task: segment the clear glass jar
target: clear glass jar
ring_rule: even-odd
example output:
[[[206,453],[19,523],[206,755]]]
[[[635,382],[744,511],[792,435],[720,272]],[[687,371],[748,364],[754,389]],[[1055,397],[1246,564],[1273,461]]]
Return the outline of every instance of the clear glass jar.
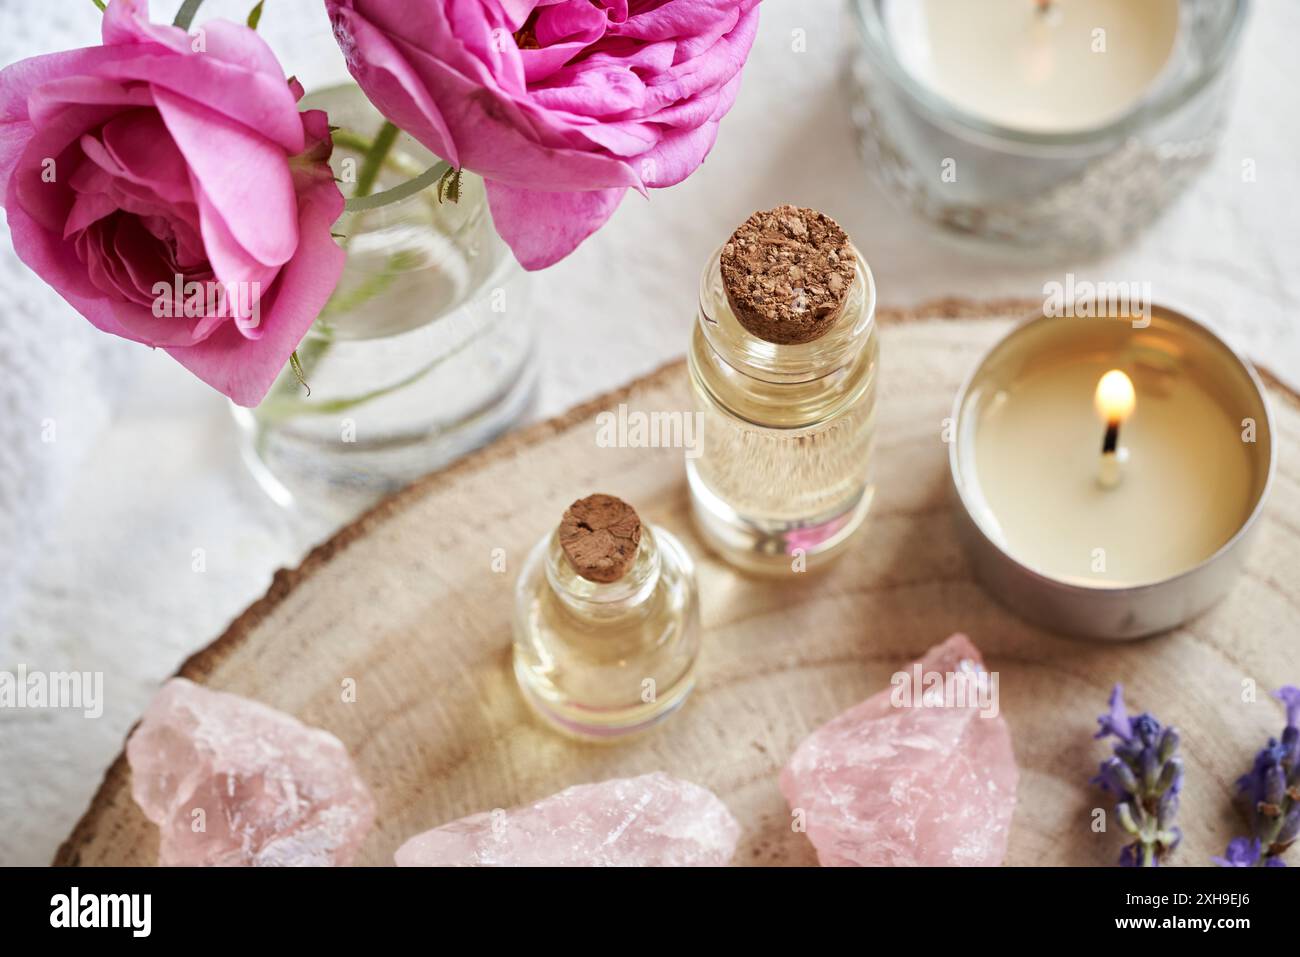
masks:
[[[567,735],[588,740],[611,740],[651,727],[678,709],[692,690],[700,644],[700,618],[693,560],[678,540],[661,527],[643,525],[639,551],[626,573],[615,582],[598,583],[579,576],[562,549],[557,530],[537,544],[522,570],[516,593],[513,661],[517,680],[527,702],[544,721]]]
[[[1248,0],[1180,0],[1178,30],[1170,61],[1147,96],[1122,116],[1095,128],[1061,132],[1038,132],[1007,127],[971,114],[938,95],[903,65],[890,32],[890,5],[898,0],[847,0],[857,42],[852,71],[853,118],[868,166],[886,189],[922,217],[960,236],[1046,258],[1099,253],[1133,237],[1173,201],[1206,165],[1220,142],[1232,88],[1233,64],[1249,6]]]
[[[279,503],[333,523],[350,518],[382,496],[492,439],[530,411],[538,379],[528,279],[493,226],[481,178],[465,173],[459,202],[439,202],[434,186],[398,202],[343,216],[333,229],[349,254],[338,288],[297,350],[310,395],[287,366],[257,409],[234,409],[244,437],[245,460],[263,488]],[[384,121],[353,84],[306,96],[302,107],[325,109],[337,130],[332,165],[346,195],[354,187],[368,147]],[[439,161],[411,137],[400,133],[372,188],[377,193],[416,177]]]
[[[876,293],[871,270],[855,247],[855,279],[835,322],[821,337],[802,344],[775,344],[750,333],[735,316],[722,283],[719,248],[702,275],[699,310],[688,354],[689,378],[703,422],[701,449],[686,464],[696,524],[706,543],[734,565],[755,572],[787,573],[804,571],[839,554],[868,513],[874,491],[870,481],[871,447],[874,433],[878,346],[875,322]]]

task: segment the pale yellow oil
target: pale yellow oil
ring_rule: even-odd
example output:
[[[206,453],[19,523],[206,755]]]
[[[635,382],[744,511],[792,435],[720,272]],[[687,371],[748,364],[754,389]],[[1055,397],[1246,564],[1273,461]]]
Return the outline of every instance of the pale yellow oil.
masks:
[[[753,571],[800,571],[809,559],[824,560],[839,553],[863,519],[871,502],[870,466],[874,431],[878,349],[874,320],[874,290],[868,268],[859,256],[859,277],[835,325],[822,338],[800,345],[778,345],[755,338],[742,327],[730,309],[717,272],[716,256],[703,281],[700,316],[694,328],[688,359],[692,388],[704,421],[700,453],[687,461],[698,526],[709,544],[731,562]]]
[[[639,554],[623,580],[605,585],[587,581],[573,570],[553,534],[537,546],[521,575],[516,597],[514,668],[524,697],[542,719],[566,735],[593,740],[612,739],[646,729],[678,709],[692,688],[700,641],[699,613],[693,563],[679,542],[663,529],[646,527]]]

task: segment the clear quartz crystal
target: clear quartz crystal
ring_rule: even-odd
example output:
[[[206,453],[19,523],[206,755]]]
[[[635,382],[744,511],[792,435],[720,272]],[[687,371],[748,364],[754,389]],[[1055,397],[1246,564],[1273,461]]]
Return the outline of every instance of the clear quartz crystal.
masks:
[[[521,574],[517,590],[514,635],[514,669],[524,696],[540,717],[559,730],[574,737],[601,741],[642,730],[665,718],[681,705],[692,688],[700,640],[699,610],[693,562],[678,540],[662,528],[644,525],[637,556],[625,574],[613,583],[596,583],[580,576],[566,557],[555,531],[534,548]]]
[[[874,492],[869,480],[878,358],[874,282],[868,265],[856,250],[856,277],[837,320],[823,336],[805,344],[781,345],[758,338],[743,327],[730,308],[720,275],[720,250],[713,255],[702,277],[699,311],[688,356],[691,385],[704,421],[701,454],[686,461],[695,515],[701,536],[723,557],[745,570],[777,573],[800,569],[838,554],[866,516]]]

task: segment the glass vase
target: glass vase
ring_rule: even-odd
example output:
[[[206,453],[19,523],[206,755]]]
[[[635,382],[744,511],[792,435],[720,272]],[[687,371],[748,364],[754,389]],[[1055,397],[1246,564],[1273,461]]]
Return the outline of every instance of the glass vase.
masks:
[[[279,504],[331,522],[345,521],[388,493],[484,444],[514,424],[531,409],[538,377],[526,277],[493,227],[482,180],[465,172],[458,201],[440,200],[436,183],[404,199],[364,211],[345,213],[333,229],[348,258],[337,289],[298,349],[302,378],[288,365],[258,408],[233,410],[243,436],[244,458],[261,487]],[[332,164],[345,196],[356,193],[385,122],[353,84],[311,94],[302,107],[326,110],[336,131]],[[411,180],[439,161],[409,136],[399,133],[366,193],[374,194]]]

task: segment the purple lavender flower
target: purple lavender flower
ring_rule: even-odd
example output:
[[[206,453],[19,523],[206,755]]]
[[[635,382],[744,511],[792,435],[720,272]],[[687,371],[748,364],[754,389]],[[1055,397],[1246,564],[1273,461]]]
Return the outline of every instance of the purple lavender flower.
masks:
[[[1221,867],[1254,867],[1258,866],[1277,867],[1286,867],[1285,863],[1276,857],[1263,858],[1261,841],[1257,838],[1238,837],[1232,840],[1229,844],[1224,857],[1214,857],[1212,862]]]
[[[1098,719],[1100,728],[1095,738],[1115,737],[1113,756],[1102,762],[1095,783],[1117,796],[1115,815],[1122,828],[1136,839],[1121,850],[1120,866],[1157,866],[1175,850],[1181,840],[1181,830],[1174,825],[1183,778],[1183,765],[1177,754],[1179,736],[1176,728],[1163,726],[1147,712],[1130,719],[1123,702],[1122,685],[1115,684],[1109,703],[1109,712]]]
[[[1221,866],[1243,867],[1254,866],[1286,867],[1281,856],[1300,835],[1300,688],[1286,685],[1273,695],[1286,706],[1287,723],[1280,739],[1270,738],[1267,745],[1257,754],[1250,771],[1237,781],[1239,803],[1250,825],[1251,836],[1233,839],[1224,856],[1213,860]]]
[[[1261,854],[1261,842],[1257,839],[1240,837],[1232,839],[1225,852],[1225,856],[1211,858],[1215,864],[1222,867],[1253,867],[1258,864]]]
[[[1283,702],[1287,713],[1287,728],[1292,729],[1300,727],[1300,688],[1293,686],[1285,686],[1274,693],[1274,697]]]

